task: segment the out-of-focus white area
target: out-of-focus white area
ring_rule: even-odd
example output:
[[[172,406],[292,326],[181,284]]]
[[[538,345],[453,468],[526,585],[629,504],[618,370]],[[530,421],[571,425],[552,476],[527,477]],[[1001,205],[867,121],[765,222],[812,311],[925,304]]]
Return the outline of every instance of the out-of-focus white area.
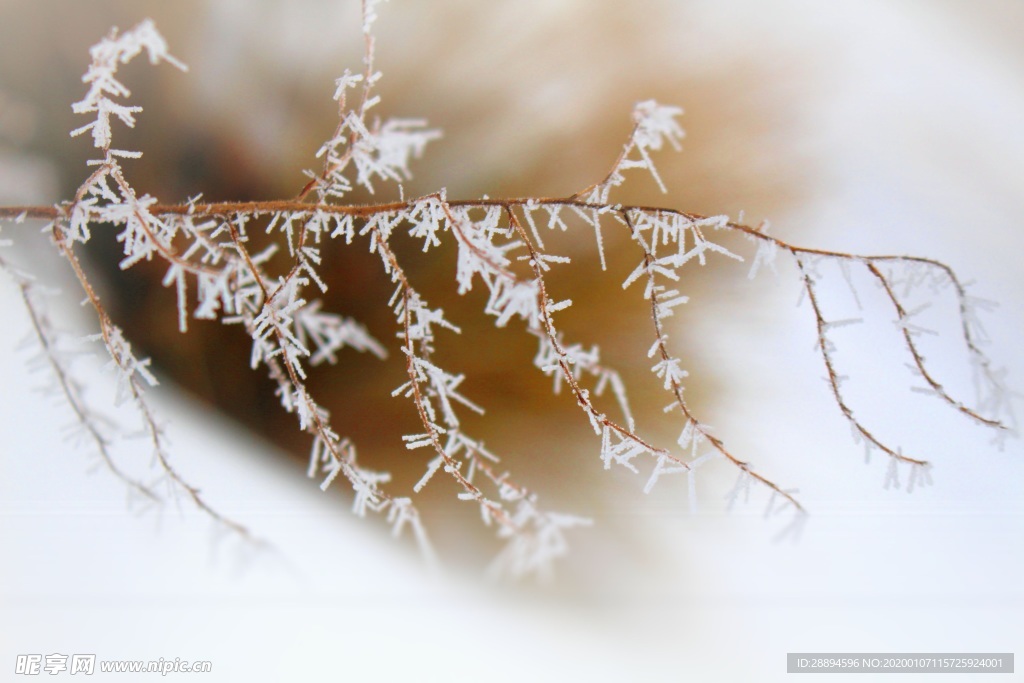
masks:
[[[763,502],[729,515],[720,514],[732,471],[701,489],[703,514],[688,516],[684,485],[666,479],[653,498],[642,498],[634,485],[604,515],[639,518],[640,547],[658,549],[651,558],[619,557],[602,550],[601,522],[578,534],[580,551],[565,564],[560,584],[537,590],[502,587],[456,573],[430,574],[378,524],[358,521],[263,450],[253,438],[212,423],[210,416],[166,392],[155,391],[181,472],[219,509],[245,523],[275,549],[258,553],[229,539],[211,539],[210,522],[188,505],[135,516],[126,509],[123,487],[62,438],[61,426],[71,419],[58,402],[30,391],[46,378],[27,374],[16,345],[29,331],[14,288],[2,283],[0,301],[7,323],[0,375],[0,670],[12,671],[16,654],[95,653],[99,659],[205,659],[214,662],[209,680],[426,680],[785,681],[786,652],[1024,652],[1024,447],[1011,439],[1002,453],[989,444],[990,435],[934,401],[912,394],[890,313],[877,305],[862,315],[883,321],[858,337],[836,330],[837,359],[850,368],[852,401],[883,437],[933,461],[935,486],[907,493],[882,489],[886,467],[878,453],[866,467],[826,390],[809,310],[793,308],[800,289],[793,268],[780,257],[778,278],[768,273],[718,304],[729,313],[696,325],[709,341],[701,355],[728,389],[708,418],[728,444],[776,481],[798,487],[811,515],[799,545],[770,543],[777,527],[759,517]],[[770,122],[791,155],[750,160],[770,179],[775,162],[811,168],[802,201],[770,215],[774,234],[798,243],[868,253],[915,253],[943,260],[977,283],[971,291],[1001,304],[985,321],[993,341],[987,350],[1021,387],[1019,341],[1024,333],[1021,218],[1024,214],[1024,55],[1007,25],[1023,19],[1015,3],[857,2],[642,3],[643,21],[662,25],[661,33],[636,48],[658,58],[714,65],[742,54],[787,54],[795,71],[807,66],[814,78],[758,86],[762,97],[784,98],[800,120]],[[537,73],[538,111],[571,111],[577,88],[591,118],[598,99],[578,84],[607,77],[597,68],[569,75]],[[955,329],[923,347],[945,381],[969,401],[972,395]],[[547,2],[552,38],[571,42],[577,14],[601,13],[601,3]],[[382,8],[380,46],[413,60],[416,45],[388,46],[386,38],[407,30],[401,0]],[[470,3],[412,3],[411,15],[480,10]],[[409,61],[423,83],[453,72]],[[533,26],[501,16],[512,40]],[[688,163],[685,157],[659,157],[659,168]],[[841,301],[847,284],[835,277],[834,300]],[[702,103],[678,99],[697,117]],[[601,108],[597,115],[623,118],[626,112]]]

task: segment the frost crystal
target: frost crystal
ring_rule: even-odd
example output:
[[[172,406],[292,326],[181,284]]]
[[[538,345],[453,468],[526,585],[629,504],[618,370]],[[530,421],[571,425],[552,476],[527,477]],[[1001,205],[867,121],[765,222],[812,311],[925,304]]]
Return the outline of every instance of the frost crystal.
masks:
[[[681,149],[681,140],[684,136],[684,132],[675,119],[684,112],[680,107],[662,105],[653,100],[648,100],[639,103],[635,106],[633,116],[637,126],[636,142],[639,146],[656,151],[661,149],[665,141],[672,145],[677,151]]]
[[[75,113],[97,113],[97,120],[70,132],[73,137],[91,130],[95,147],[107,150],[111,143],[110,116],[114,115],[130,128],[135,126],[134,114],[141,111],[141,107],[122,105],[110,98],[128,96],[131,92],[114,77],[120,64],[126,64],[143,50],[147,51],[150,63],[154,65],[164,60],[184,71],[188,68],[168,53],[166,43],[151,20],[147,19],[118,37],[116,29],[105,39],[91,48],[92,63],[82,80],[89,85],[89,90],[85,97],[71,107]]]

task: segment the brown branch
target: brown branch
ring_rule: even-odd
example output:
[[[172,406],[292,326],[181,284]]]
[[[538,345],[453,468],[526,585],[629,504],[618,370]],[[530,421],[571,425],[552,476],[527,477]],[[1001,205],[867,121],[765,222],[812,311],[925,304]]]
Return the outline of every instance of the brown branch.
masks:
[[[108,470],[128,486],[152,501],[158,501],[159,497],[147,486],[127,474],[117,466],[110,451],[110,441],[103,436],[75,387],[75,383],[65,367],[58,360],[50,326],[43,312],[39,310],[32,298],[33,283],[19,278],[18,287],[34,333],[62,392],[77,421],[86,431]],[[9,270],[9,265],[0,258],[0,270]]]
[[[583,391],[568,365],[565,351],[558,338],[548,307],[549,299],[541,265],[541,255],[510,208],[506,208],[510,223],[527,247],[532,262],[532,266],[538,286],[538,304],[544,329],[544,333],[559,357],[558,366],[577,402],[592,419],[603,426],[618,433],[624,438],[632,441],[650,452],[667,458],[689,470],[691,465],[674,456],[668,451],[649,443],[633,431],[618,424],[596,409],[591,400]]]
[[[439,194],[426,196],[439,198],[456,239],[497,273],[516,283],[519,278],[499,264],[493,262],[468,239],[451,209],[501,207],[530,254],[538,287],[538,306],[544,334],[559,357],[558,366],[578,404],[599,423],[651,452],[666,457],[689,470],[690,464],[649,443],[597,411],[576,380],[551,322],[546,286],[539,263],[539,252],[515,215],[516,207],[527,211],[531,207],[570,207],[581,210],[616,210],[636,239],[631,211],[680,217],[692,222],[706,219],[703,215],[664,208],[636,205],[606,205],[580,200],[581,192],[569,198],[530,198],[446,200]],[[800,247],[745,225],[728,221],[723,227],[787,250],[797,261],[813,311],[833,397],[841,412],[863,438],[896,460],[922,466],[927,462],[907,457],[881,442],[854,417],[839,388],[839,379],[827,350],[827,327],[812,279],[803,266],[802,257],[813,256],[862,261],[882,285],[901,320],[906,314],[888,279],[874,264],[886,261],[923,264],[943,271],[954,285],[959,298],[962,333],[969,350],[987,368],[988,361],[980,351],[967,323],[966,292],[950,267],[933,259],[893,255],[862,256],[841,252]],[[232,218],[287,214],[294,220],[320,213],[367,219],[379,215],[411,210],[422,199],[361,205],[309,204],[304,201],[313,187],[308,185],[296,200],[153,205],[146,210],[155,217],[193,216],[221,218],[227,222],[233,243],[260,288],[265,306],[277,296],[284,284],[271,291],[231,222]],[[514,526],[502,508],[483,496],[482,492],[458,471],[457,464],[446,451],[429,419],[413,363],[418,354],[408,335],[410,325],[408,303],[414,291],[379,228],[372,226],[382,256],[400,285],[406,306],[405,319],[407,366],[417,412],[429,435],[432,446],[461,487],[504,524]],[[669,384],[682,416],[692,424],[695,431],[735,466],[803,510],[794,498],[733,455],[720,439],[710,434],[683,399],[682,388],[673,378]],[[953,399],[930,374],[907,329],[903,330],[904,340],[919,371],[933,391],[964,414],[989,426],[1006,429],[1002,422],[984,417]],[[68,218],[74,203],[55,206],[22,206],[0,207],[0,219],[26,218],[56,220]],[[161,257],[190,271],[212,273],[218,271],[189,262],[156,239],[143,215],[135,214]],[[303,267],[308,222],[302,222],[292,264],[284,283],[291,281]],[[664,341],[663,324],[652,289],[652,319],[658,339],[656,348],[663,362],[673,360]],[[349,465],[335,449],[317,410],[313,410],[315,428],[338,461]],[[286,355],[282,365],[289,384],[296,389],[305,389],[296,369]],[[494,483],[505,483],[504,476],[496,477],[492,468],[475,454],[470,456]],[[644,246],[644,263],[652,287],[654,254]],[[75,259],[71,262],[91,301],[95,297]],[[123,190],[126,184],[117,172],[114,179]],[[280,349],[285,343],[279,332],[275,331]],[[191,495],[194,490],[181,482]],[[325,166],[323,179],[331,170]]]
[[[148,211],[155,216],[189,215],[203,217],[256,216],[287,213],[300,217],[318,212],[362,218],[410,209],[418,200],[359,205],[308,204],[300,200],[229,202],[193,204],[154,205]],[[969,350],[987,369],[989,362],[979,348],[967,323],[966,294],[964,287],[949,266],[935,259],[898,255],[877,255],[863,256],[842,252],[797,246],[749,226],[729,221],[724,227],[763,241],[770,242],[794,255],[808,255],[860,261],[870,265],[876,262],[893,261],[922,264],[941,270],[954,285],[959,301],[962,335]],[[511,198],[505,199],[444,200],[444,206],[452,225],[457,226],[449,209],[454,207],[481,208],[497,206],[508,212],[517,207],[536,206],[562,206],[593,210],[608,207],[574,198]],[[58,206],[22,206],[0,207],[0,219],[28,218],[53,220],[70,214],[70,205]],[[910,347],[916,363],[931,387],[959,411],[991,427],[1009,429],[1002,421],[984,417],[948,396],[927,371],[922,358],[910,342]],[[622,205],[615,208],[623,215],[633,211],[674,215],[693,221],[706,219],[704,215],[659,207],[636,205]],[[177,258],[168,248],[153,239],[155,245],[165,258],[193,271],[202,267]],[[306,226],[303,222],[299,237],[299,247],[305,244]],[[293,266],[288,279],[302,267],[298,259]],[[893,295],[887,279],[881,276],[891,300]],[[872,271],[876,278],[882,274]]]
[[[811,304],[816,323],[818,342],[818,346],[826,366],[828,382],[832,391],[834,400],[844,416],[858,433],[869,442],[891,457],[899,461],[921,466],[928,466],[927,461],[907,457],[884,444],[859,422],[843,397],[839,385],[839,378],[829,351],[829,342],[827,338],[827,323],[823,315],[818,299],[813,280],[807,271],[802,260],[797,253],[792,253],[799,267],[807,295]]]
[[[674,379],[670,379],[671,392],[683,418],[689,422],[697,433],[711,444],[713,448],[747,475],[758,481],[791,503],[800,512],[805,512],[803,506],[790,494],[768,479],[752,470],[749,463],[739,460],[725,446],[723,441],[710,433],[707,429],[695,416],[683,397],[683,387]],[[668,362],[673,359],[667,348],[662,317],[658,310],[653,267],[655,256],[639,237],[629,209],[623,208],[620,212],[636,243],[641,246],[644,253],[644,261],[648,277],[651,305],[651,315],[656,337],[656,344],[659,355],[663,361]]]
[[[911,332],[906,326],[902,326],[902,335],[906,345],[912,356],[916,368],[932,390],[952,407],[971,418],[991,427],[1002,429],[1008,428],[997,420],[986,418],[950,396],[941,384],[932,377],[926,368],[924,360],[912,338]],[[868,260],[866,266],[873,276],[877,279],[893,305],[897,313],[899,322],[906,321],[907,313],[896,295],[888,278],[879,270],[875,264]],[[965,326],[963,330],[970,350],[975,353],[979,353],[970,337],[970,330]],[[958,291],[962,291],[957,281]]]
[[[433,449],[442,459],[446,466],[445,470],[476,502],[486,509],[491,517],[514,533],[522,531],[506,512],[503,507],[484,496],[482,491],[460,471],[459,465],[440,442],[437,430],[427,412],[426,403],[420,388],[414,360],[419,357],[410,330],[412,324],[410,303],[416,293],[393,251],[389,247],[386,238],[375,225],[371,230],[376,233],[376,246],[389,265],[393,281],[398,282],[402,290],[403,304],[403,334],[405,342],[406,368],[417,414],[427,434]]]
[[[133,400],[143,419],[143,423],[154,449],[154,453],[164,472],[178,487],[185,491],[195,506],[215,520],[248,540],[253,540],[249,530],[244,526],[220,513],[208,504],[201,495],[199,489],[189,484],[170,463],[165,450],[161,429],[156,423],[156,419],[143,395],[143,391],[137,380],[130,376],[127,381]],[[63,231],[58,221],[50,228],[54,242],[61,253],[69,263],[76,277],[97,317],[106,348],[110,351],[112,359],[122,371],[127,371],[124,358],[115,353],[116,346],[112,341],[111,336],[116,328],[88,279],[80,262],[72,247],[63,236]]]

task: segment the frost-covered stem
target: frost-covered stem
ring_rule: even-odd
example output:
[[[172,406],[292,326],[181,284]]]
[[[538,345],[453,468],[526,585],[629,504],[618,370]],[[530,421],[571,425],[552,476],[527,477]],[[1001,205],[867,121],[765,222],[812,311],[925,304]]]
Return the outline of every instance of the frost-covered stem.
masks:
[[[403,295],[404,305],[403,326],[406,342],[404,350],[407,356],[406,369],[410,379],[414,405],[420,420],[426,430],[433,449],[445,462],[445,471],[480,505],[487,510],[490,517],[517,534],[521,529],[512,521],[503,508],[486,498],[481,490],[460,471],[459,465],[440,442],[438,431],[430,419],[425,406],[425,402],[415,367],[416,353],[413,341],[409,334],[411,323],[411,308],[410,304],[411,290],[403,284]]]
[[[350,483],[366,487],[376,499],[384,501],[390,505],[395,505],[396,499],[383,491],[372,481],[358,472],[348,456],[339,449],[340,440],[335,436],[322,411],[310,395],[298,367],[288,353],[282,353],[279,360],[276,356],[263,358],[271,377],[284,392],[293,389],[298,393],[298,399],[304,403],[304,410],[300,414],[311,416],[307,429],[325,447]],[[258,267],[244,243],[240,234],[231,221],[226,221],[232,243],[246,264],[263,296],[263,307],[271,305],[273,298],[283,290],[283,285],[277,288],[274,293],[268,295],[268,287],[265,276]],[[406,504],[405,509],[412,517],[417,531],[417,539],[424,551],[429,557],[429,547],[418,523],[419,513],[411,504]],[[275,327],[272,334],[279,349],[284,349],[289,343],[279,327]],[[244,314],[246,330],[252,338],[257,338],[251,311]]]
[[[204,204],[154,205],[150,213],[159,216],[187,215],[219,217],[237,215],[255,216],[278,213],[290,213],[300,216],[316,211],[365,218],[384,213],[408,210],[412,203],[403,201],[364,205],[310,205],[300,201],[266,201],[262,202],[229,202]],[[958,299],[962,337],[970,352],[985,373],[992,375],[991,362],[980,349],[968,324],[967,294],[963,285],[949,266],[933,259],[899,255],[880,255],[864,256],[841,252],[796,246],[752,227],[729,221],[723,228],[739,232],[757,240],[769,242],[799,258],[800,255],[825,257],[867,263],[894,262],[923,265],[941,270],[953,283]],[[457,208],[481,208],[499,206],[509,210],[531,204],[535,206],[562,206],[594,210],[609,206],[575,199],[543,198],[514,198],[506,199],[446,200],[446,206]],[[54,220],[66,214],[64,207],[32,206],[0,207],[0,218],[13,219],[23,215],[27,218]],[[706,218],[699,214],[658,207],[635,205],[624,205],[616,208],[625,213],[633,211],[660,213],[679,216],[694,221]],[[984,424],[1002,430],[1010,429],[1002,420],[980,416],[975,410],[961,408],[962,403],[950,397],[943,398],[963,413]],[[177,263],[195,270],[199,266],[178,260]],[[158,250],[166,251],[163,245],[154,240]],[[299,239],[304,242],[305,222]],[[887,278],[881,273],[881,281],[891,285]],[[919,369],[927,369],[922,358]],[[927,380],[934,390],[933,380]],[[915,354],[915,365],[920,354]]]
[[[217,275],[219,270],[191,262],[179,256],[171,245],[165,243],[155,234],[149,221],[143,213],[136,209],[133,213],[149,242],[166,262],[178,266],[194,275],[202,274],[211,275]],[[135,202],[135,191],[127,182],[119,165],[115,163],[110,166],[110,174],[114,179],[124,196]],[[158,215],[151,211],[150,215]]]
[[[619,155],[604,178],[600,181],[585,188],[572,195],[569,199],[573,201],[583,201],[595,191],[609,187],[620,170],[621,166],[628,156],[631,151],[636,147],[636,136],[640,127],[640,121],[635,122],[630,134]]]
[[[691,466],[665,449],[654,446],[638,435],[631,429],[618,424],[599,411],[577,380],[570,366],[566,351],[559,339],[549,308],[549,297],[541,263],[541,254],[509,206],[505,208],[511,225],[524,243],[528,251],[531,265],[538,286],[537,301],[542,329],[540,331],[552,346],[558,358],[558,368],[577,402],[592,423],[616,432],[625,440],[630,441],[656,456],[663,457],[688,470]]]
[[[297,218],[312,215],[313,211],[368,219],[379,214],[411,210],[413,202],[392,202],[367,205],[311,205],[296,201],[270,201],[266,202],[234,202],[181,205],[154,205],[149,209],[154,216],[192,215],[197,216],[256,216],[275,213],[290,213]],[[745,234],[755,239],[770,242],[789,252],[798,260],[803,256],[816,256],[858,261],[871,264],[887,261],[924,265],[939,269],[949,277],[956,289],[960,307],[962,333],[968,348],[984,371],[991,373],[987,359],[978,347],[967,322],[968,312],[964,288],[950,268],[940,262],[925,258],[887,255],[873,256],[859,256],[847,253],[798,247],[748,226],[730,222],[721,227]],[[450,213],[451,208],[482,208],[498,206],[513,214],[513,209],[534,206],[571,207],[584,210],[607,209],[608,205],[574,199],[542,198],[515,198],[510,199],[446,200],[444,204],[455,233],[463,241],[457,221]],[[0,217],[13,218],[23,214],[27,217],[52,219],[66,214],[65,207],[0,207]],[[697,214],[655,207],[637,206],[614,207],[626,217],[632,211],[660,212],[693,221],[705,218]],[[949,396],[944,398],[962,412],[987,425],[1002,429],[1008,428],[1001,421],[982,417],[969,408],[963,408]],[[899,455],[894,449],[881,443],[857,422],[855,430],[885,452],[906,461],[912,460]],[[153,242],[164,257],[193,269],[200,267],[174,256],[164,245],[154,238]],[[837,386],[833,386],[833,394],[840,409],[848,419],[852,414]],[[830,384],[839,384],[832,361],[827,359]],[[809,283],[805,272],[804,285],[808,288],[814,306],[818,306],[813,283]],[[926,366],[913,346],[911,352],[920,371]],[[871,273],[887,285],[891,294],[891,284],[886,276],[879,271]],[[819,310],[815,310],[816,320],[824,335],[824,321]],[[938,384],[928,372],[921,372],[934,390]],[[578,400],[579,389],[573,378],[568,382]],[[305,244],[305,221],[299,236],[299,245]],[[301,264],[297,262],[286,280],[295,276]],[[717,448],[719,443],[715,437],[707,435],[708,440]],[[572,375],[564,363],[560,368],[563,374]],[[729,459],[739,464],[738,459],[730,455]],[[532,246],[532,240],[524,239],[525,243]],[[120,173],[113,174],[116,180]]]
[[[207,503],[198,489],[187,482],[170,463],[161,429],[137,379],[122,346],[114,342],[114,335],[119,332],[89,281],[81,264],[72,247],[68,242],[59,223],[54,222],[51,232],[55,243],[62,256],[67,260],[97,317],[101,335],[114,363],[125,380],[132,400],[142,419],[144,429],[153,448],[154,455],[168,478],[189,496],[195,506],[216,521],[244,538],[252,540],[249,530],[239,523],[223,515]]]
[[[413,401],[418,416],[433,449],[444,462],[444,469],[469,496],[488,512],[490,517],[514,534],[522,531],[501,506],[487,498],[480,489],[461,472],[459,464],[441,442],[438,429],[428,412],[416,366],[416,360],[422,358],[416,348],[415,341],[411,333],[413,308],[412,303],[418,296],[389,244],[387,238],[377,225],[371,225],[371,231],[374,235],[375,245],[386,264],[393,281],[397,282],[401,289],[402,307],[403,351],[406,356],[406,369]],[[484,472],[491,473],[491,469],[485,465]]]
[[[371,94],[372,88],[377,79],[376,73],[374,69],[375,49],[375,37],[372,31],[372,25],[376,19],[374,6],[381,0],[361,0],[362,28],[364,39],[364,55],[363,59],[364,67],[362,93],[358,109],[360,120],[364,122],[367,109],[371,106]]]
[[[881,442],[875,435],[862,425],[844,399],[840,386],[840,380],[834,366],[834,362],[829,351],[831,347],[827,335],[827,323],[822,312],[813,280],[798,252],[791,251],[800,271],[806,292],[812,308],[816,323],[818,347],[826,367],[828,381],[835,402],[856,433],[895,460],[923,467],[930,465],[927,461],[907,457]]]
[[[136,491],[151,501],[158,501],[159,497],[146,485],[131,477],[117,466],[111,454],[109,440],[101,434],[92,414],[65,365],[60,361],[55,344],[54,331],[44,310],[40,309],[33,295],[34,284],[26,277],[20,277],[13,271],[4,259],[0,258],[0,270],[8,273],[14,276],[33,331],[52,373],[75,418],[88,435],[108,470],[131,489]]]
[[[984,417],[949,395],[941,384],[936,381],[926,369],[924,359],[913,340],[912,333],[906,326],[902,326],[902,335],[916,367],[921,376],[935,393],[951,406],[969,417],[990,427],[1001,429],[1008,428],[997,420]],[[907,313],[896,294],[889,280],[871,260],[867,260],[866,265],[871,274],[877,279],[895,309],[900,322],[905,321]],[[964,324],[963,331],[969,350],[972,354],[980,355],[980,351],[975,346],[968,327]],[[951,273],[947,271],[956,287],[960,298],[961,313],[963,313],[963,301],[964,293],[960,284]],[[982,360],[987,363],[987,358]]]
[[[663,193],[668,192],[651,159],[650,152],[660,150],[666,141],[677,150],[681,150],[680,141],[685,134],[674,119],[683,112],[681,108],[662,105],[653,100],[647,100],[636,104],[633,111],[634,126],[619,156],[604,179],[598,183],[590,186],[572,196],[573,200],[587,199],[607,202],[611,190],[624,182],[623,171],[636,168],[647,169]],[[635,150],[640,159],[630,159],[629,155]]]
[[[780,496],[792,504],[798,513],[804,513],[805,509],[790,493],[782,489],[776,484],[753,470],[748,463],[740,460],[728,450],[722,440],[710,433],[706,426],[697,419],[683,397],[683,386],[673,377],[668,377],[669,389],[675,400],[674,404],[679,410],[682,417],[693,427],[694,431],[704,439],[720,454],[745,474],[767,487],[776,495]],[[670,363],[674,358],[668,351],[662,316],[659,310],[656,294],[654,265],[656,258],[651,250],[637,232],[630,210],[622,209],[620,213],[634,240],[642,249],[651,301],[651,317],[656,337],[655,346],[656,352],[663,362]]]
[[[364,68],[360,101],[357,109],[359,121],[365,126],[366,111],[371,105],[371,94],[372,88],[377,79],[374,69],[375,38],[371,27],[376,17],[372,10],[376,0],[361,0],[362,30],[364,38],[364,55],[363,60]],[[345,168],[351,159],[353,148],[358,139],[358,131],[354,128],[350,133],[345,153],[333,162],[327,154],[323,170],[320,175],[311,179],[302,189],[296,199],[303,202],[319,184],[326,181],[330,175]],[[347,116],[347,96],[343,87],[338,94],[338,124],[330,139],[336,139],[345,128]]]
[[[786,251],[790,252],[799,264],[801,255],[833,258],[838,260],[864,263],[872,274],[882,285],[901,320],[907,315],[895,294],[891,280],[873,264],[883,262],[916,264],[940,270],[953,285],[956,292],[962,338],[969,352],[987,375],[993,374],[990,360],[979,347],[969,324],[969,315],[966,289],[950,266],[937,260],[924,257],[893,255],[883,255],[863,256],[849,253],[796,246],[749,226],[729,222],[726,227],[748,235],[756,239],[769,242]],[[947,394],[938,382],[933,379],[928,371],[924,360],[904,327],[904,338],[914,358],[917,368],[933,390],[960,412],[985,425],[1003,431],[1012,429],[1000,419],[984,417]],[[808,282],[805,276],[805,289]]]
[[[153,205],[151,213],[158,216],[186,215],[203,216],[261,215],[279,213],[310,214],[314,211],[366,218],[377,214],[410,209],[411,204],[405,201],[365,205],[310,205],[300,201],[268,201],[264,202],[230,202],[203,204]],[[967,295],[963,285],[949,266],[936,260],[920,257],[889,255],[861,256],[849,253],[796,246],[750,226],[729,222],[722,227],[742,233],[755,239],[772,243],[794,255],[818,256],[873,264],[887,261],[923,265],[941,270],[953,284],[958,298],[962,336],[969,351],[983,369],[991,374],[990,361],[980,349],[968,324]],[[501,206],[507,210],[532,204],[536,206],[564,206],[582,209],[599,209],[608,206],[574,199],[540,198],[515,198],[509,199],[447,200],[445,204],[448,208]],[[0,206],[0,218],[13,219],[20,216],[52,220],[67,214],[65,208],[41,206]],[[705,219],[703,215],[658,207],[626,205],[617,208],[623,211],[658,212],[694,220]],[[946,395],[945,400],[967,415],[989,426],[1000,429],[1009,429],[1002,421],[982,416]],[[939,386],[927,371],[922,358],[912,350],[916,363],[933,389]],[[178,259],[171,260],[195,273],[201,270],[201,266]],[[166,258],[172,254],[158,240],[152,241]],[[891,283],[883,273],[873,272],[874,276],[891,288]],[[306,223],[302,224],[299,236],[300,245],[305,243]],[[92,175],[93,179],[104,171],[99,169]],[[301,266],[296,263],[293,272]]]

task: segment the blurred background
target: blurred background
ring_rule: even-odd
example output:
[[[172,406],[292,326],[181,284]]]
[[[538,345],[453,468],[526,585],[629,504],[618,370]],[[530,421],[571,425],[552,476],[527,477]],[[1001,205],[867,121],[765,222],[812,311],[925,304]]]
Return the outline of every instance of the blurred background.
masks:
[[[441,365],[467,373],[467,394],[489,410],[472,428],[550,508],[591,516],[596,526],[572,537],[574,550],[549,588],[482,588],[476,577],[497,546],[445,481],[436,480],[422,494],[429,529],[450,568],[438,584],[422,577],[412,548],[385,542],[383,526],[348,520],[343,486],[326,497],[303,478],[306,441],[247,363],[247,343],[234,330],[196,322],[187,336],[177,333],[173,293],[160,287],[161,268],[117,272],[117,243],[98,240],[89,252],[110,310],[168,383],[184,388],[189,399],[166,399],[186,476],[282,550],[271,560],[257,557],[240,580],[202,566],[206,546],[187,532],[204,523],[185,510],[156,537],[147,523],[123,522],[116,484],[82,475],[70,447],[45,442],[19,392],[5,390],[5,432],[27,436],[4,443],[8,546],[5,632],[23,623],[22,648],[85,647],[84,622],[102,624],[105,652],[128,657],[162,642],[185,658],[207,634],[209,657],[258,678],[237,655],[247,641],[275,647],[273,677],[305,662],[304,678],[322,678],[333,640],[359,673],[392,645],[377,631],[335,625],[339,612],[393,624],[402,647],[442,673],[441,654],[422,643],[421,631],[440,623],[462,637],[475,670],[511,680],[529,664],[503,660],[502,647],[523,647],[548,670],[665,681],[691,671],[704,680],[781,679],[786,651],[1008,651],[1023,639],[1024,596],[1016,580],[1024,535],[1024,474],[1019,440],[998,451],[985,433],[908,389],[912,382],[883,301],[860,314],[877,323],[835,340],[852,379],[852,402],[884,439],[935,462],[936,487],[907,494],[882,489],[886,465],[877,457],[867,465],[826,392],[809,310],[794,308],[800,287],[790,263],[748,282],[746,264],[720,263],[693,273],[681,287],[691,298],[671,335],[691,375],[687,396],[732,449],[781,486],[798,487],[813,516],[800,546],[773,546],[777,521],[760,521],[764,500],[723,517],[734,471],[720,464],[698,478],[701,515],[689,516],[684,483],[667,479],[648,497],[640,494],[646,477],[600,470],[597,443],[581,413],[539,373],[523,371],[535,351],[528,336],[495,332],[478,296],[456,301],[451,255],[407,258],[425,294],[465,330],[440,346]],[[864,253],[913,253],[945,260],[1001,308],[987,320],[993,357],[1019,377],[1018,338],[1022,331],[1019,216],[1024,215],[1024,52],[1018,44],[1024,13],[1018,2],[668,2],[500,2],[390,0],[376,26],[382,116],[421,117],[445,133],[413,167],[406,197],[446,188],[449,197],[568,195],[603,177],[629,131],[633,103],[650,98],[684,107],[685,152],[655,158],[669,194],[641,174],[629,179],[618,199],[772,223],[772,233],[794,243]],[[333,78],[360,65],[362,47],[356,2],[0,2],[0,200],[50,203],[71,196],[87,171],[88,142],[69,138],[89,47],[113,25],[126,29],[151,16],[190,73],[133,62],[123,73],[134,103],[144,107],[135,130],[116,129],[117,145],[145,153],[126,166],[135,189],[166,201],[282,198],[298,193],[318,147],[334,128]],[[564,317],[569,337],[601,346],[605,358],[625,373],[636,413],[653,415],[647,428],[665,442],[679,430],[658,415],[665,400],[647,369],[647,320],[638,292],[618,287],[637,259],[609,229],[610,273],[599,277],[592,235],[582,228],[551,245],[575,261],[558,286],[578,303]],[[314,383],[368,464],[394,471],[398,493],[418,480],[424,463],[396,444],[398,434],[416,430],[409,406],[388,396],[403,372],[392,363],[349,357]],[[394,351],[387,285],[361,248],[332,250],[329,306],[359,319]],[[972,391],[956,329],[944,328],[924,349],[942,381],[969,400]],[[61,570],[69,532],[87,561],[86,580]],[[19,243],[23,258],[45,273],[43,247]],[[3,370],[5,388],[28,384],[16,362]],[[252,631],[254,613],[276,615],[265,633]],[[835,273],[831,297],[841,308],[847,284]],[[198,406],[214,406],[235,424],[223,423]],[[141,619],[161,637],[132,633]],[[752,245],[722,239],[749,259]],[[472,624],[486,624],[494,639],[482,639]],[[191,632],[198,614],[210,625]]]

